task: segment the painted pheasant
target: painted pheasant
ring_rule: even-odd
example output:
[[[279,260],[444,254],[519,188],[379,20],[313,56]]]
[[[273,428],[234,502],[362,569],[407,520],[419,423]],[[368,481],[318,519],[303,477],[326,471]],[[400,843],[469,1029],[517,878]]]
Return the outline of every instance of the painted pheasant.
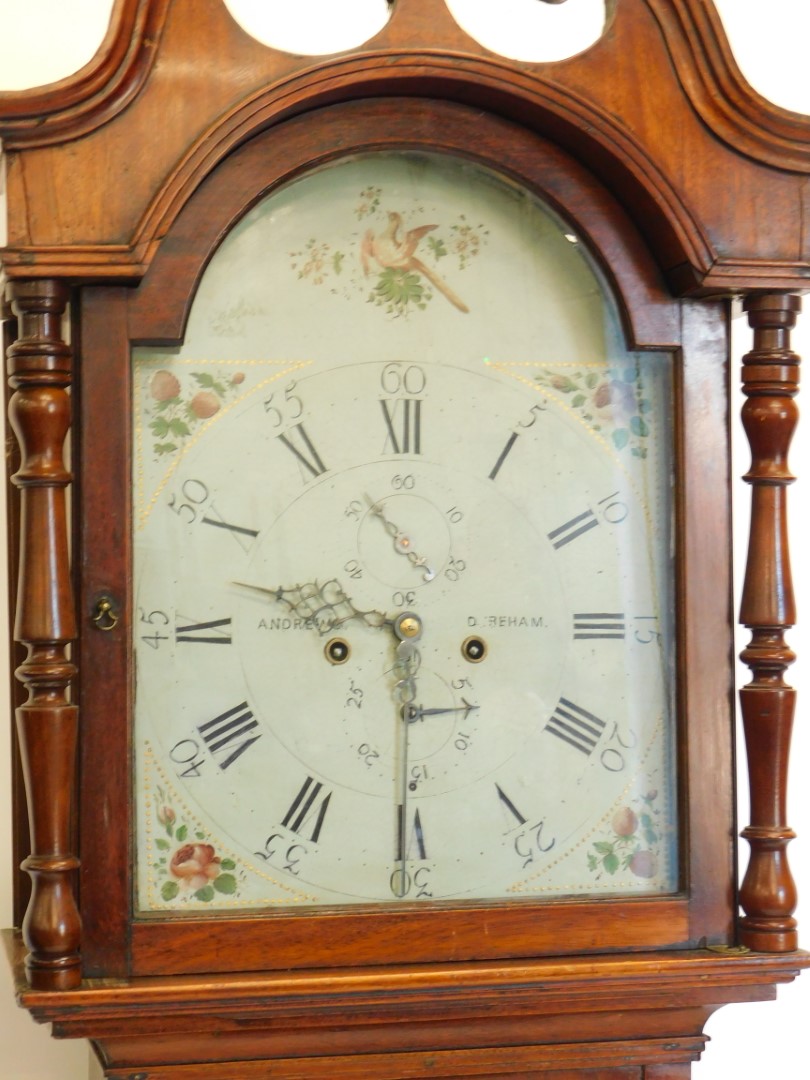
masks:
[[[367,230],[361,242],[361,261],[365,275],[369,275],[372,258],[381,268],[410,271],[426,277],[440,293],[461,312],[467,313],[469,309],[440,276],[423,263],[415,254],[418,243],[425,234],[437,228],[435,224],[421,226],[402,232],[402,216],[398,213],[388,211],[388,224],[384,230],[377,234],[371,229]]]

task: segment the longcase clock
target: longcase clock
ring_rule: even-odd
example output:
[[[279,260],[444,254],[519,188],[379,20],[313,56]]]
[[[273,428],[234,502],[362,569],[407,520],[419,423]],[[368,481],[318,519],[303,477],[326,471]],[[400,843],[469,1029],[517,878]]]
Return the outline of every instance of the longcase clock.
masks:
[[[793,695],[783,676],[793,657],[783,637],[795,620],[785,537],[787,466],[800,364],[789,343],[810,265],[799,223],[810,164],[810,125],[758,99],[739,77],[712,6],[695,0],[625,0],[609,5],[602,37],[580,56],[553,63],[514,62],[490,53],[459,28],[440,0],[397,0],[385,29],[358,49],[312,60],[255,42],[216,0],[122,0],[102,51],[82,73],[50,89],[0,96],[0,130],[8,157],[9,241],[4,253],[11,421],[18,443],[10,544],[16,575],[18,793],[19,930],[11,939],[21,1003],[62,1037],[91,1038],[109,1078],[529,1076],[599,1080],[687,1080],[710,1013],[726,1002],[766,999],[809,963],[797,944],[785,793]],[[742,373],[754,504],[741,619],[751,632],[741,705],[751,769],[750,865],[736,886],[731,651],[728,325],[731,299],[742,298],[754,336]],[[733,178],[734,198],[718,196],[719,177]]]

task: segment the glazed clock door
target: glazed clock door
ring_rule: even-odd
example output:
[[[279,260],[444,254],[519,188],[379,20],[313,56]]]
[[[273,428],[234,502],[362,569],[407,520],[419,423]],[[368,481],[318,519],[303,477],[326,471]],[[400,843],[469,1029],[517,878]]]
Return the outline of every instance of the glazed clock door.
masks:
[[[359,903],[674,892],[678,882],[672,674],[673,631],[671,355],[627,352],[607,288],[577,237],[526,191],[459,159],[405,153],[360,155],[311,174],[268,196],[231,232],[205,270],[181,348],[139,347],[133,353],[133,537],[138,909],[145,912]]]
[[[606,940],[617,947],[683,944],[725,930],[724,900],[690,895],[683,840],[708,791],[691,785],[686,743],[710,746],[717,733],[688,728],[675,682],[684,658],[678,611],[701,600],[679,591],[684,488],[678,418],[691,399],[681,345],[690,337],[690,315],[665,298],[639,244],[621,249],[591,181],[552,148],[474,162],[464,153],[463,112],[435,109],[445,146],[402,149],[395,129],[362,148],[376,122],[349,108],[360,137],[353,153],[303,161],[297,121],[269,179],[258,139],[201,190],[139,291],[105,290],[88,295],[84,348],[91,357],[115,342],[115,364],[85,389],[83,409],[118,408],[126,436],[112,471],[130,494],[123,551],[110,553],[101,524],[88,523],[83,541],[109,569],[88,590],[89,603],[127,593],[130,616],[88,645],[126,679],[128,727],[110,733],[110,790],[130,792],[131,848],[114,870],[133,941],[118,957],[122,969],[197,971],[255,964],[285,966],[527,955],[587,948],[612,912],[621,913]],[[253,959],[229,955],[233,933]]]

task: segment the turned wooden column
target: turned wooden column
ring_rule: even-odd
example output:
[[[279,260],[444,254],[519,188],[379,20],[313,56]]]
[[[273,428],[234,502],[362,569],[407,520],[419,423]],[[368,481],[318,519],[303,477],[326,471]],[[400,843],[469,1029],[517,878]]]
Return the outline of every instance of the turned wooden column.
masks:
[[[22,864],[32,879],[32,894],[23,923],[23,936],[29,952],[26,963],[29,982],[35,989],[66,990],[80,982],[80,922],[73,890],[78,860],[71,852],[70,837],[77,736],[77,710],[70,702],[70,684],[75,672],[67,651],[76,634],[70,572],[65,490],[72,479],[64,464],[63,449],[70,424],[71,351],[62,337],[61,324],[68,297],[67,288],[59,281],[12,282],[9,294],[19,327],[18,339],[7,350],[9,383],[14,391],[9,402],[9,417],[20,446],[21,466],[11,480],[20,490],[20,537],[15,639],[25,646],[28,655],[15,674],[27,689],[29,699],[15,711],[29,817],[31,853]]]
[[[740,691],[740,700],[747,752],[751,803],[750,823],[741,833],[751,846],[750,859],[739,898],[745,914],[739,922],[740,943],[758,951],[783,952],[797,948],[796,920],[791,916],[798,900],[785,849],[795,834],[787,825],[786,796],[789,753],[796,692],[783,681],[786,669],[795,658],[784,637],[796,619],[789,554],[786,505],[787,487],[794,479],[788,468],[788,452],[799,414],[794,400],[799,380],[799,357],[790,350],[790,334],[802,305],[798,296],[766,294],[749,297],[745,304],[754,338],[754,349],[743,358],[743,392],[748,397],[741,414],[752,453],[751,468],[744,478],[752,485],[751,528],[739,622],[751,629],[751,640],[740,656],[752,671],[752,681]]]

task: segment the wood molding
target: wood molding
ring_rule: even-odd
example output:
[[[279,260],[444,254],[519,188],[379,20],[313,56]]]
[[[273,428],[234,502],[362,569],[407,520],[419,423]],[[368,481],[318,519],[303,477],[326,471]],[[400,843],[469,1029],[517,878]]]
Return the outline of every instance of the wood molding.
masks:
[[[55,83],[34,89],[0,92],[0,133],[6,148],[43,146],[79,137],[102,125],[123,109],[138,92],[150,73],[156,54],[156,48],[171,0],[115,0],[106,34],[95,56],[76,73]]]
[[[721,19],[714,5],[703,0],[645,0],[662,29],[685,94],[696,111],[712,132],[737,152],[780,169],[794,169],[805,174],[810,168],[810,117],[781,108],[760,95],[746,80],[734,57]]]
[[[810,961],[809,955],[767,956],[741,950],[646,953],[621,958],[605,956],[489,964],[411,965],[389,968],[127,980],[88,980],[70,995],[27,990],[20,970],[22,944],[9,934],[6,941],[16,961],[21,1003],[62,1037],[93,1037],[112,1078],[130,1077],[134,1071],[148,1080],[164,1080],[189,1074],[221,1080],[224,1075],[363,1078],[374,1076],[468,1076],[552,1074],[554,1069],[634,1069],[614,1074],[622,1080],[642,1080],[644,1065],[674,1068],[697,1059],[704,1045],[703,1027],[714,1009],[732,1001],[772,1000],[777,984],[791,981]],[[179,1057],[189,1063],[175,1071],[164,1063]]]
[[[699,0],[611,0],[607,19],[624,18],[632,4],[645,3],[659,24],[680,77],[684,92],[709,128],[736,149],[780,167],[810,168],[810,119],[770,103],[749,85],[733,56],[721,19],[713,5]],[[115,0],[108,29],[95,57],[75,74],[42,88],[0,92],[0,133],[8,147],[45,145],[82,134],[112,118],[141,87],[153,64],[156,48],[172,0]],[[417,26],[427,16],[432,35],[440,34],[430,50],[442,47],[442,35],[455,52],[460,43],[473,54],[489,54],[453,22],[444,4],[433,0],[398,0],[390,22],[375,38],[385,40],[392,34],[398,34],[404,25]],[[530,70],[546,69],[552,78],[565,61],[520,65]],[[543,0],[552,5],[566,0]]]
[[[684,295],[727,294],[765,287],[795,291],[810,284],[810,237],[798,235],[791,225],[810,201],[810,120],[772,106],[750,88],[736,67],[716,11],[702,0],[613,0],[603,38],[580,55],[553,63],[515,63],[488,53],[454,23],[442,0],[399,0],[387,25],[370,42],[341,56],[298,57],[261,45],[238,27],[220,0],[119,0],[107,39],[96,59],[76,76],[41,91],[0,94],[0,130],[9,159],[8,182],[12,229],[4,260],[10,278],[60,277],[69,281],[137,281],[143,276],[164,234],[195,190],[229,153],[262,130],[320,106],[372,96],[410,98],[443,97],[510,118],[559,143],[599,175],[644,232],[673,290]],[[767,246],[757,233],[736,238],[726,200],[704,201],[719,172],[735,176],[737,200],[751,199],[764,167],[772,185]],[[199,95],[188,88],[189,50],[197,39],[218,41],[218,78]],[[617,90],[616,72],[644,82],[649,102]],[[148,139],[152,148],[133,171],[126,154],[130,139]],[[660,139],[660,110],[672,118],[673,140]],[[171,138],[164,138],[159,118],[171,107]],[[94,199],[100,183],[108,194],[102,207]],[[697,163],[685,174],[681,167],[684,153]],[[118,181],[127,177],[126,198]]]

